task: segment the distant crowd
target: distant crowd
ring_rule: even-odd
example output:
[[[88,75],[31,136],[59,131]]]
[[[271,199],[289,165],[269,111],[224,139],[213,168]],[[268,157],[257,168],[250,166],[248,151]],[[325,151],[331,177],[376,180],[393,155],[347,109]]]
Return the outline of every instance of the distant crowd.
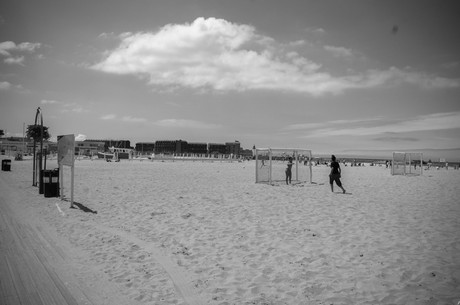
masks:
[[[339,162],[346,167],[349,165],[352,167],[360,167],[368,165],[371,166],[381,166],[379,167],[385,166],[385,168],[391,168],[392,161],[390,160],[379,161],[369,162],[361,162],[354,160],[342,160]],[[433,163],[430,159],[427,163],[423,162],[424,168],[425,170],[429,170],[433,168],[438,169],[436,170],[443,169],[449,170],[449,166],[450,167],[458,171],[460,168],[458,163],[454,164],[450,164],[447,162],[437,162]],[[324,160],[313,160],[312,163],[313,166],[317,166],[324,165],[328,167],[330,166],[330,161]],[[420,166],[420,162],[413,162],[412,165],[416,169]]]

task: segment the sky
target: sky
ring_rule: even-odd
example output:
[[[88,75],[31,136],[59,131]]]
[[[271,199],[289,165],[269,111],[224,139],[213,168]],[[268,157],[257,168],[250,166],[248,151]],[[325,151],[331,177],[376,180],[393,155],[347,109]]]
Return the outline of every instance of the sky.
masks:
[[[25,0],[2,0],[0,4],[0,129],[6,130],[8,136],[23,136],[23,125],[33,125],[37,108],[41,108],[44,125],[49,127],[50,135],[74,134],[81,139],[128,139],[131,143],[181,139],[190,142],[222,143],[238,140],[244,148],[261,147],[294,147],[310,149],[315,153],[344,153],[353,151],[439,149],[460,149],[460,1],[394,0],[378,1],[284,0],[150,0],[83,0],[77,1]]]

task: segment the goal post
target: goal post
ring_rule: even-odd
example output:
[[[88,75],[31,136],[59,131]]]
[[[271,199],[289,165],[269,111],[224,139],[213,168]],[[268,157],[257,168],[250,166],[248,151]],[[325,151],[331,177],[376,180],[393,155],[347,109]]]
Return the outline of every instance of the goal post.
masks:
[[[311,150],[295,148],[255,148],[256,178],[256,183],[261,183],[276,184],[281,182],[285,182],[286,178],[285,170],[286,170],[288,160],[291,156],[293,165],[291,170],[292,174],[292,183],[312,183],[312,155]]]
[[[391,171],[391,175],[423,175],[423,154],[419,152],[393,152]]]

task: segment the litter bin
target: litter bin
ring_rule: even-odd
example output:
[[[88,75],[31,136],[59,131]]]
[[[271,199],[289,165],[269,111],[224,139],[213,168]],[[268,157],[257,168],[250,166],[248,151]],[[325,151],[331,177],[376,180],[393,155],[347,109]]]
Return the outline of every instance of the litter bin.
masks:
[[[6,159],[2,160],[2,165],[1,167],[2,171],[11,171],[11,160],[9,159]]]
[[[42,174],[43,188],[44,197],[59,197],[59,169],[57,168],[53,170],[42,170]]]

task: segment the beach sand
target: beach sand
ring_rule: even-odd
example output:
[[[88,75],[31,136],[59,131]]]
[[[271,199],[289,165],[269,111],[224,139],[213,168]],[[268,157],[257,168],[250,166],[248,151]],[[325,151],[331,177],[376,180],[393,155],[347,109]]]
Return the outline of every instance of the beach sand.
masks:
[[[178,161],[174,162],[126,161],[116,163],[82,160],[75,163],[75,201],[89,210],[69,209],[70,202],[54,198],[44,198],[32,184],[32,161],[12,161],[12,172],[0,172],[0,192],[15,192],[15,210],[24,221],[39,222],[56,244],[68,253],[67,269],[88,287],[88,294],[106,295],[107,304],[116,304],[117,293],[135,304],[337,304],[457,304],[460,298],[460,171],[431,169],[420,176],[392,176],[384,166],[343,167],[342,181],[349,194],[331,192],[328,182],[329,169],[325,166],[313,167],[313,184],[271,186],[255,183],[254,161],[239,163]],[[64,168],[64,190],[66,197],[70,197],[70,168]],[[56,161],[48,160],[47,169],[57,168]]]

